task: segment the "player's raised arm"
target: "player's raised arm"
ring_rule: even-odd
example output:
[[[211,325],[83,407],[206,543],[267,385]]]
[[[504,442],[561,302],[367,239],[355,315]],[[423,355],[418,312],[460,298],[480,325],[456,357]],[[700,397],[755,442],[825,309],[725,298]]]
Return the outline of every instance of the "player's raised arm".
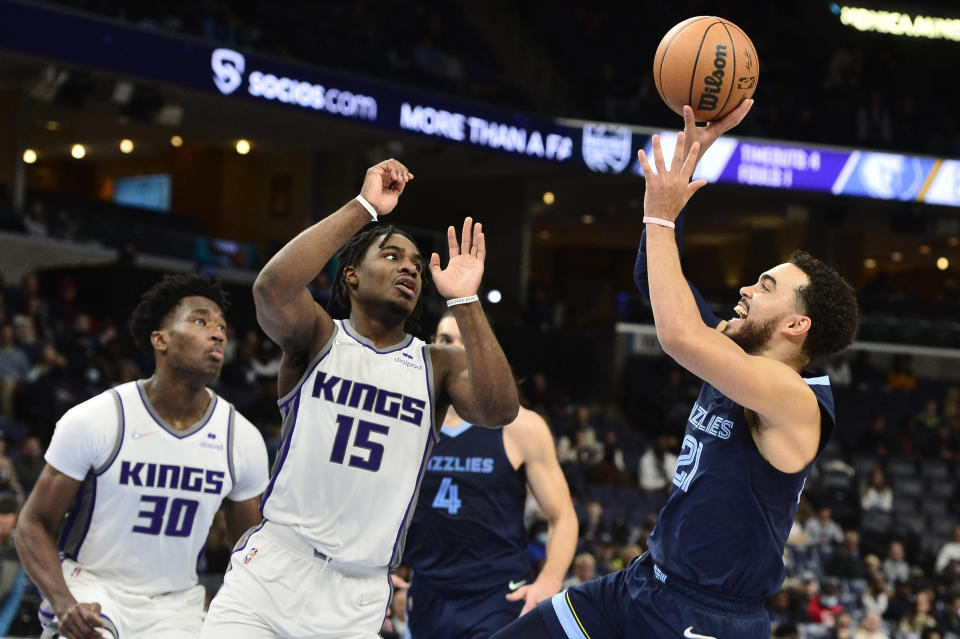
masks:
[[[19,517],[15,539],[17,552],[27,574],[49,601],[59,621],[59,634],[67,639],[101,639],[102,635],[95,629],[104,625],[100,618],[100,605],[94,602],[78,603],[69,590],[65,581],[57,548],[53,535],[77,493],[82,483],[46,464]]]
[[[740,123],[751,109],[754,102],[751,98],[742,102],[737,108],[718,121],[709,123],[704,126],[697,126],[694,119],[693,110],[688,106],[683,108],[684,132],[688,144],[699,141],[698,163],[707,150],[720,136]],[[634,281],[639,291],[649,300],[650,296],[648,281],[646,245],[646,230],[641,235],[640,244],[634,270]],[[713,328],[723,329],[725,323],[714,314],[694,284],[687,280],[704,323]],[[675,238],[679,255],[681,252],[685,210],[681,210],[674,221],[675,227]]]
[[[515,419],[519,410],[518,394],[509,364],[486,318],[476,294],[481,281],[486,254],[485,241],[481,223],[474,224],[470,217],[464,220],[461,242],[457,242],[456,232],[452,226],[448,228],[449,264],[441,270],[439,254],[431,255],[430,270],[437,290],[453,309],[464,345],[464,350],[433,345],[431,351],[437,374],[437,387],[444,390],[447,399],[461,417],[474,424],[492,427],[504,426]]]
[[[353,199],[338,210],[299,234],[289,242],[264,266],[253,286],[258,321],[268,336],[280,345],[285,354],[309,358],[328,340],[333,330],[333,323],[326,311],[315,302],[306,287],[342,245],[356,232],[372,220],[372,215],[361,202],[365,200],[375,211],[377,216],[387,215],[393,210],[407,182],[413,178],[413,174],[400,162],[390,159],[379,163],[367,170],[359,198]]]
[[[658,136],[654,136],[653,151],[658,173],[653,173],[645,153],[641,149],[639,156],[647,183],[644,201],[644,218],[647,223],[648,265],[651,301],[658,337],[665,351],[679,363],[739,404],[776,424],[802,424],[819,427],[820,419],[816,397],[793,368],[774,358],[751,355],[728,337],[706,327],[700,319],[696,303],[683,275],[673,231],[669,225],[693,194],[706,183],[701,180],[690,182],[699,149],[699,143],[695,141],[687,148],[685,135],[680,133],[669,171],[665,163]],[[793,340],[802,342],[810,325],[810,318],[798,313],[786,328]],[[758,286],[776,286],[762,278]]]

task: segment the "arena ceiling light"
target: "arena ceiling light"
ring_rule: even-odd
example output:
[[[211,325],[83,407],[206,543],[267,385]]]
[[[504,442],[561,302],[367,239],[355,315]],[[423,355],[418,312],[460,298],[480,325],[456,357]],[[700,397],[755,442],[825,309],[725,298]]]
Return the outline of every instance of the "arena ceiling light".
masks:
[[[945,272],[949,267],[949,262],[948,258],[944,257],[939,257],[936,263],[938,269]]]
[[[184,142],[182,137],[179,135],[173,135],[170,139],[170,143],[172,147],[178,148],[182,146]]]
[[[502,299],[502,294],[500,290],[496,289],[491,289],[487,294],[487,300],[492,304],[498,304]]]
[[[23,151],[22,158],[23,162],[27,164],[32,164],[36,162],[38,157],[36,151],[29,148]]]
[[[83,144],[76,143],[71,147],[70,154],[73,158],[78,159],[83,159],[86,154],[86,150]]]
[[[830,9],[834,14],[839,15],[841,23],[860,31],[873,31],[887,34],[911,37],[920,37],[932,39],[944,39],[960,42],[960,19],[926,16],[918,14],[913,16],[908,13],[876,10],[858,7],[842,6],[831,4]]]
[[[127,154],[131,153],[134,149],[134,144],[132,140],[128,139],[124,139],[119,142],[119,147],[122,153]]]
[[[249,153],[251,149],[251,145],[249,141],[245,139],[240,139],[235,142],[235,148],[238,154],[245,155]]]
[[[555,194],[550,191],[545,191],[542,196],[542,200],[545,205],[549,206],[555,203]]]

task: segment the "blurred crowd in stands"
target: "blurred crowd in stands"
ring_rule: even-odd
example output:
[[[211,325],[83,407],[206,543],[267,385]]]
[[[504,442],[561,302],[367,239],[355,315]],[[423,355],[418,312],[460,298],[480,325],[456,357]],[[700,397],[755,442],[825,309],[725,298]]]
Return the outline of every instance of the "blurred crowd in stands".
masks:
[[[332,68],[352,71],[433,90],[485,100],[550,116],[580,117],[650,126],[676,126],[676,117],[661,102],[652,80],[652,62],[657,45],[668,29],[686,16],[721,14],[748,32],[757,48],[761,69],[754,113],[738,130],[742,135],[960,156],[960,122],[955,112],[942,108],[941,75],[947,73],[951,42],[856,31],[841,24],[836,7],[825,0],[783,5],[731,5],[729,12],[703,0],[603,3],[563,0],[550,3],[512,3],[491,11],[478,2],[327,2],[316,0],[278,3],[261,0],[240,3],[217,0],[172,3],[159,0],[56,0],[59,4],[122,19],[144,27],[171,30],[234,46],[284,55]],[[949,4],[943,2],[942,17],[952,17]],[[909,77],[909,84],[890,80]]]
[[[883,369],[860,355],[833,359],[826,367],[834,382],[841,423],[803,497],[786,553],[787,578],[782,591],[767,602],[777,637],[925,639],[960,635],[960,387],[914,375],[909,358],[899,357]],[[575,584],[620,568],[641,552],[670,490],[681,436],[699,382],[664,358],[632,356],[623,368],[620,405],[598,402],[552,368],[525,373],[521,386],[524,404],[546,416],[555,434],[558,455],[580,515],[581,543],[566,583]],[[124,306],[86,300],[85,288],[65,270],[26,275],[18,282],[0,282],[0,543],[0,561],[12,557],[3,532],[15,526],[16,510],[37,479],[54,425],[65,410],[111,386],[151,375],[152,359],[135,350],[127,334]],[[271,457],[277,453],[281,427],[275,403],[280,350],[256,329],[250,310],[238,305],[227,316],[233,326],[218,391],[262,429]],[[205,584],[217,588],[231,550],[224,520],[218,516],[201,563]],[[546,522],[531,499],[526,515],[530,556],[535,567],[545,556]],[[0,580],[0,603],[14,592],[12,585]],[[22,586],[16,595],[32,605],[29,586]],[[317,282],[316,296],[322,300],[330,282]],[[402,604],[393,609],[397,626],[402,625]]]

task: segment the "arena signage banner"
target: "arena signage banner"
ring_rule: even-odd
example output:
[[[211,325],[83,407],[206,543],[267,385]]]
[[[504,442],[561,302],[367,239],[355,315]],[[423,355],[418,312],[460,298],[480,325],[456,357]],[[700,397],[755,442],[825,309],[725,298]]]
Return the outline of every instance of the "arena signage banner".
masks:
[[[143,78],[216,93],[230,99],[266,101],[395,131],[434,137],[469,146],[479,147],[520,157],[560,164],[575,163],[580,131],[548,120],[504,109],[455,100],[354,75],[264,55],[211,46],[202,40],[170,35],[156,31],[7,0],[0,0],[0,47]]]
[[[55,10],[11,0],[0,0],[0,48],[212,93],[224,98],[268,102],[346,121],[545,162],[610,174],[641,173],[634,153],[639,146],[650,152],[650,136],[655,130],[609,123],[537,118],[515,111],[432,95],[422,91],[269,56],[210,46],[204,41],[84,16],[67,10]],[[696,176],[713,182],[803,190],[880,199],[920,201],[960,207],[960,162],[925,157],[740,139],[726,135],[714,144],[698,165]],[[660,132],[666,153],[672,153],[676,131]]]
[[[722,137],[710,148],[701,160],[693,177],[713,182],[802,190],[889,200],[918,201],[951,206],[960,206],[960,162],[900,154],[793,145],[766,141],[743,140],[733,137]],[[676,145],[676,132],[663,131],[658,133],[665,154],[669,157]],[[630,172],[641,175],[639,164],[635,159]],[[644,144],[645,152],[653,153],[649,137]]]

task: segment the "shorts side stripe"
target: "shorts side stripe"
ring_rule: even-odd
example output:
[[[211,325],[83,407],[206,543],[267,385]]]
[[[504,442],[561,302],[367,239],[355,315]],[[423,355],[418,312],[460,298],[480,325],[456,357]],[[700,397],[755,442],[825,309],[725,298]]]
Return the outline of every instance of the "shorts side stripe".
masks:
[[[571,606],[567,597],[567,590],[555,595],[551,598],[551,603],[559,621],[561,626],[569,639],[590,639],[583,629]]]
[[[583,625],[580,621],[578,616],[573,606],[569,596],[569,590],[565,594],[566,601],[577,623],[580,629],[587,638],[590,639],[590,637]]]

